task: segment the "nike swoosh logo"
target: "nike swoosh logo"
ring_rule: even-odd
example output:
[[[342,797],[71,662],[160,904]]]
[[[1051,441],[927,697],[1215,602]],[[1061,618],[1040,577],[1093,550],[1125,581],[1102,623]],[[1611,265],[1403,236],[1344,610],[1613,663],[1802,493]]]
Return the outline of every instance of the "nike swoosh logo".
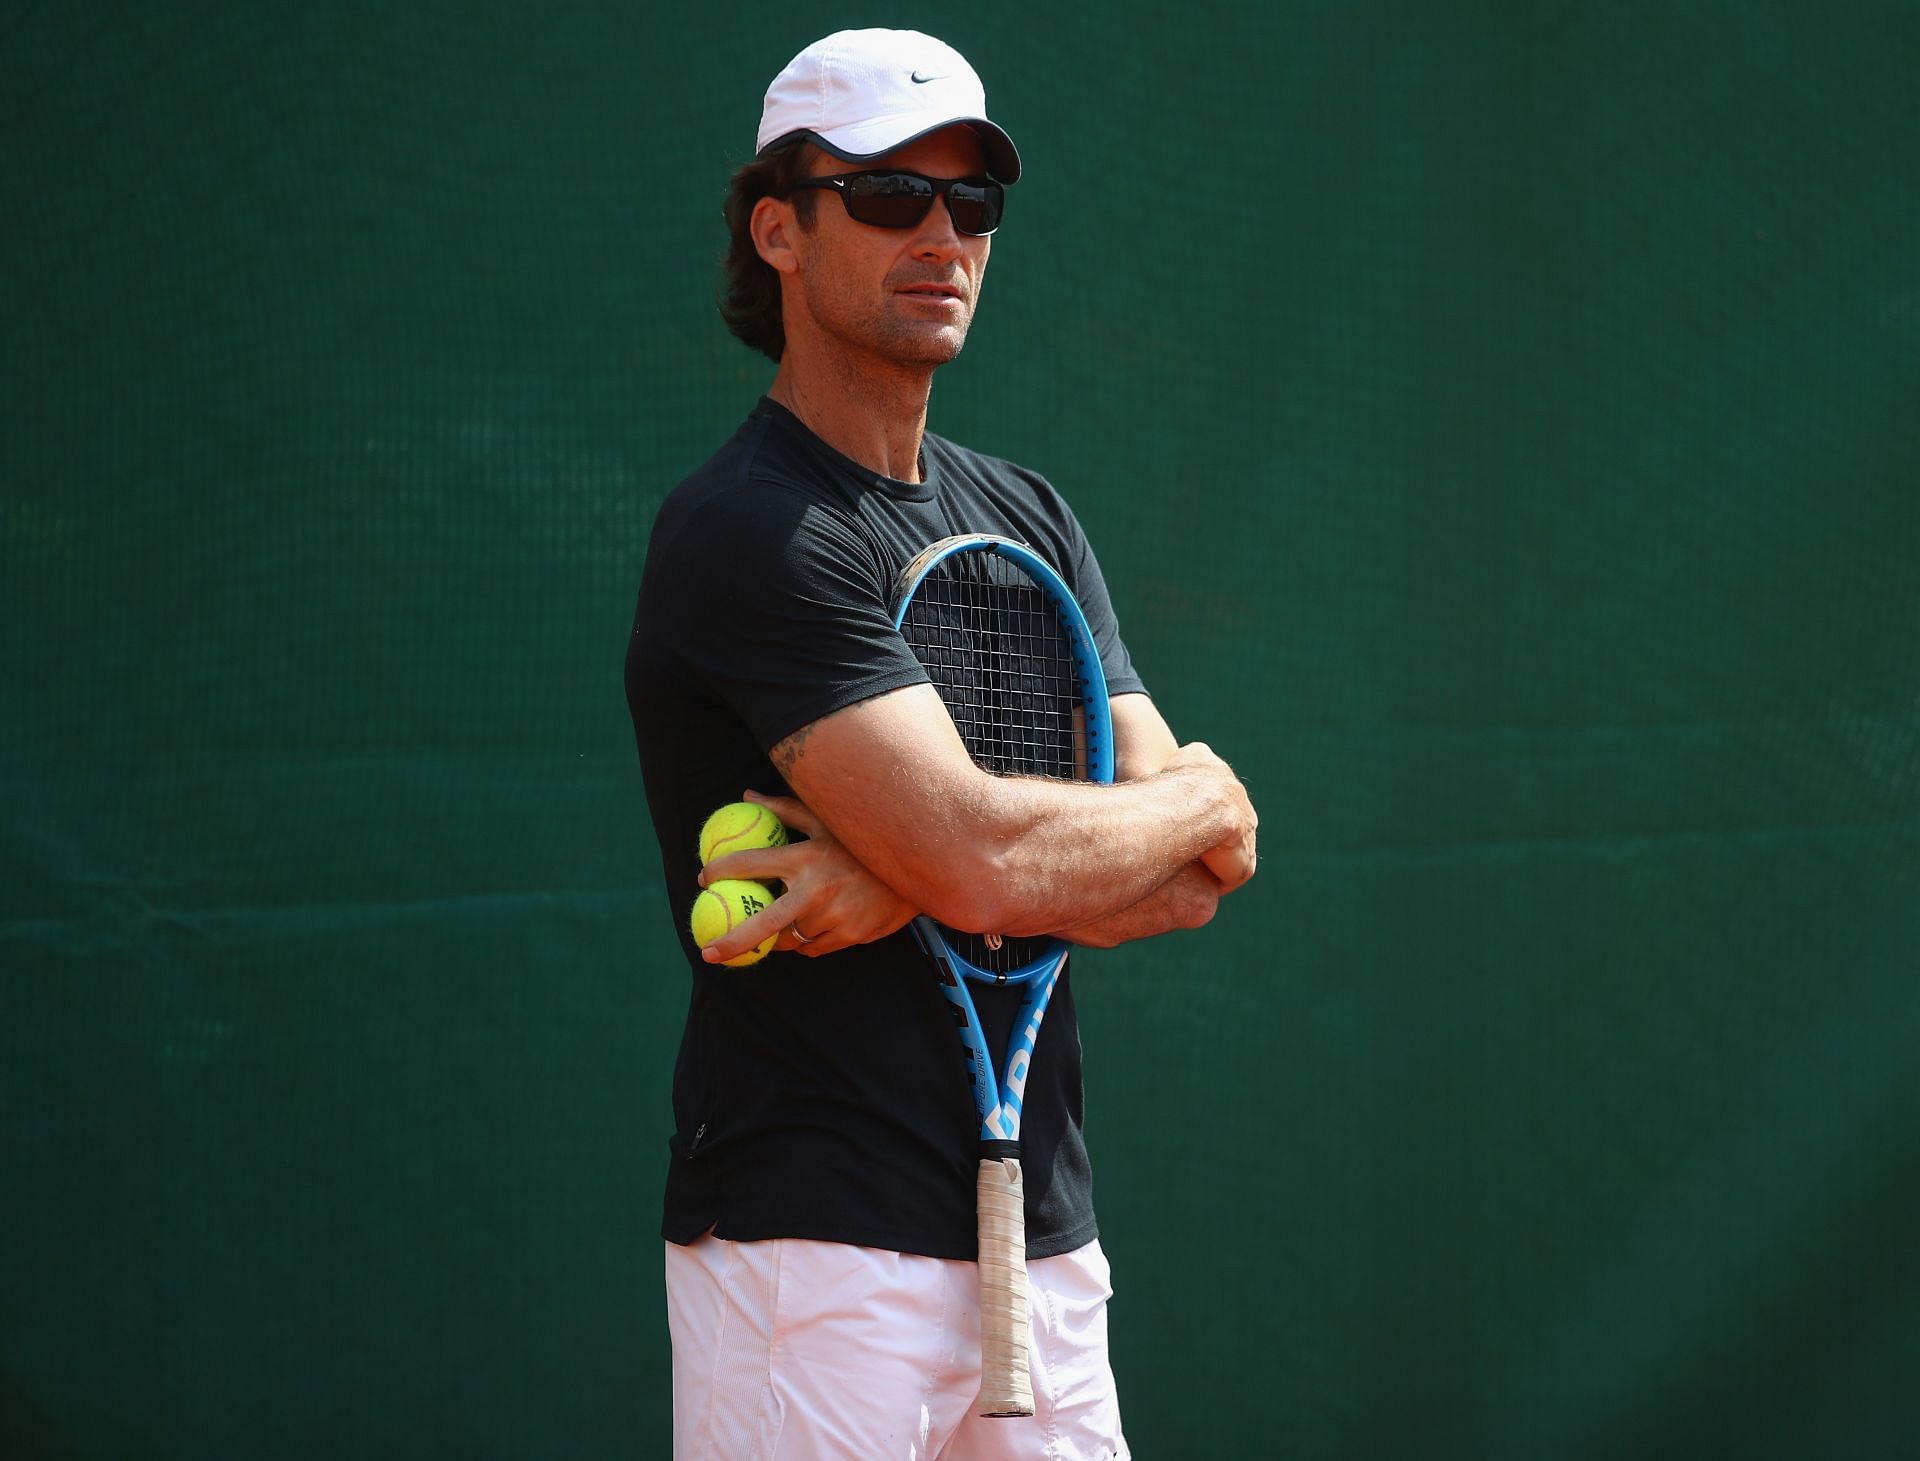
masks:
[[[944,78],[936,75],[932,76],[924,76],[916,71],[910,73],[910,78],[913,84],[920,85]]]

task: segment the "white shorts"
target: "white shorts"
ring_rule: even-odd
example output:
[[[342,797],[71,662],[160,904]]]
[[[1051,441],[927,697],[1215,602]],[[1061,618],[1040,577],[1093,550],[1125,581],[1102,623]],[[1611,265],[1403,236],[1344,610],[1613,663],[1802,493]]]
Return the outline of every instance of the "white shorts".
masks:
[[[1032,1381],[1037,1413],[1031,1418],[981,1418],[972,1414],[981,1379],[977,1265],[809,1239],[730,1242],[708,1236],[687,1247],[666,1243],[665,1278],[673,1345],[674,1461],[1050,1461],[1127,1461],[1107,1347],[1106,1304],[1111,1294],[1109,1266],[1096,1241],[1066,1255],[1030,1261]]]

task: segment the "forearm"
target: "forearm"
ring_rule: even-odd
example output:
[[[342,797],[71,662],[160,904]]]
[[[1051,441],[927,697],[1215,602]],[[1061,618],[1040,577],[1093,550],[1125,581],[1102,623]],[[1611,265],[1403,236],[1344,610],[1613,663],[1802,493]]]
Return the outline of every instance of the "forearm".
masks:
[[[1123,784],[1105,785],[989,775],[973,763],[937,695],[923,685],[862,701],[798,731],[773,749],[773,760],[790,786],[864,866],[903,899],[955,928],[1012,935],[1039,934],[1105,919],[1145,898],[1198,858],[1230,889],[1252,874],[1253,815],[1243,789],[1229,767],[1202,745],[1185,746],[1143,767],[1123,751],[1136,736],[1121,735]]]
[[[1217,900],[1220,883],[1194,861],[1226,835],[1232,824],[1232,805],[1206,778],[1170,771],[1112,786],[991,778],[974,810],[974,826],[962,836],[974,855],[943,871],[942,880],[965,885],[960,911],[978,931],[1020,935],[1053,932],[1069,926],[1089,934],[1082,942],[1117,942],[1191,924],[1199,894]]]
[[[1217,909],[1221,894],[1219,882],[1200,863],[1190,863],[1140,901],[1103,919],[1059,932],[1060,937],[1073,944],[1089,947],[1107,948],[1176,930],[1197,928],[1209,922]]]

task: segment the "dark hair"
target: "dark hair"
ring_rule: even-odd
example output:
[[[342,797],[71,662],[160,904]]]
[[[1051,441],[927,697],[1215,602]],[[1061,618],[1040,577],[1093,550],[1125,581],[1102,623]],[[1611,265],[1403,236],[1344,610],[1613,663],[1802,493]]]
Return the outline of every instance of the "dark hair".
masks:
[[[800,138],[780,145],[738,169],[732,177],[724,209],[730,243],[725,257],[718,309],[733,335],[778,363],[785,348],[780,276],[757,252],[749,227],[755,206],[763,197],[792,198],[800,226],[810,229],[819,195],[809,188],[796,191],[793,184],[808,176],[820,149]]]

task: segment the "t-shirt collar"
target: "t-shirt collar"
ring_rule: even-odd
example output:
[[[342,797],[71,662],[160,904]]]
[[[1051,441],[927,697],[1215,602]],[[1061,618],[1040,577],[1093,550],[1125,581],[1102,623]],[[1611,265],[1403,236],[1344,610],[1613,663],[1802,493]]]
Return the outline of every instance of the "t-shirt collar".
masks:
[[[922,482],[912,483],[881,474],[846,456],[819,437],[785,406],[771,397],[762,395],[755,412],[791,430],[798,441],[827,459],[840,471],[858,481],[861,485],[902,500],[929,501],[936,495],[937,464],[924,435],[920,455]]]

